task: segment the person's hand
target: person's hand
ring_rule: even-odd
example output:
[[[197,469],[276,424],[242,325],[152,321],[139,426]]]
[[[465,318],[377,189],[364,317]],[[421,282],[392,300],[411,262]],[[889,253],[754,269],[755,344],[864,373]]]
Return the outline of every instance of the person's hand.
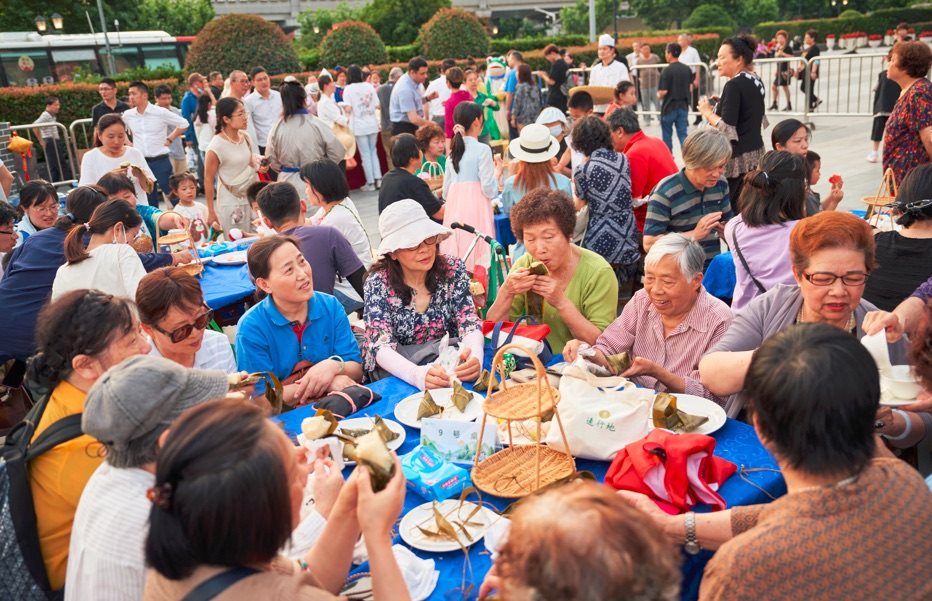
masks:
[[[171,253],[172,261],[172,266],[191,263],[194,259],[190,250],[185,249],[177,252]]]
[[[875,434],[884,434],[890,436],[896,436],[901,434],[905,428],[905,422],[901,427],[897,427],[897,421],[900,421],[889,406],[880,405],[875,415]]]
[[[494,155],[493,158],[493,173],[495,178],[500,180],[503,172],[504,167],[503,160],[501,155]]]
[[[357,516],[361,530],[366,539],[373,540],[385,536],[390,537],[393,525],[401,513],[405,497],[405,479],[400,461],[396,454],[392,453],[395,470],[395,474],[384,489],[377,493],[373,491],[369,471],[363,464],[359,466],[353,476],[358,482]]]
[[[668,514],[659,508],[650,498],[643,494],[619,489],[616,493],[622,500],[641,512],[670,536],[670,526],[673,521],[680,519],[680,516],[676,516]],[[683,532],[683,537],[672,537],[673,542],[677,544],[682,544],[685,536],[685,528]]]
[[[713,111],[712,106],[707,97],[704,96],[699,99],[697,104],[697,108],[700,113],[705,116],[707,113],[711,113]]]
[[[924,390],[917,395],[916,402],[901,407],[904,411],[919,412],[932,412],[932,391]]]
[[[487,99],[483,101],[483,105],[484,107],[488,107],[494,105],[495,101],[491,99]]]
[[[332,459],[317,458],[313,464],[315,509],[327,520],[336,503],[344,483],[340,470],[335,469]]]
[[[573,339],[566,343],[563,350],[563,357],[566,362],[571,363],[575,361],[578,356],[580,348],[585,343],[577,339]]]
[[[495,564],[493,564],[491,568],[487,573],[478,591],[478,596],[480,600],[487,599],[493,591],[497,592],[501,589],[502,581],[497,573]]]
[[[635,357],[628,369],[621,374],[622,377],[629,378],[639,376],[657,377],[658,368],[661,367],[656,363],[643,357]]]
[[[189,221],[181,215],[177,213],[166,212],[161,214],[157,219],[157,227],[160,229],[170,230],[171,229],[187,229],[189,225]]]
[[[566,298],[563,290],[559,285],[556,279],[548,275],[536,276],[536,280],[530,290],[538,294],[548,303],[553,307],[558,310],[563,306],[563,302]]]
[[[425,389],[442,388],[446,388],[451,386],[449,375],[447,373],[439,364],[433,364],[428,370],[425,379]]]
[[[462,350],[459,356],[460,363],[454,370],[454,374],[459,380],[464,382],[475,381],[478,377],[481,371],[481,364],[477,356],[471,356],[471,348],[466,347]]]
[[[886,338],[888,343],[894,343],[901,339],[904,333],[903,326],[896,314],[884,311],[871,311],[866,314],[862,323],[862,328],[866,335],[872,335],[882,330],[886,331]]]
[[[715,226],[721,222],[722,212],[714,212],[705,215],[701,218],[694,229],[691,233],[694,240],[700,241],[706,238],[710,232],[715,230]]]
[[[504,282],[502,288],[508,296],[512,296],[525,293],[531,290],[538,276],[533,274],[526,268],[521,268],[510,271]]]
[[[214,209],[208,209],[207,223],[211,224],[215,224],[219,225],[219,219]]]
[[[344,389],[348,387],[358,385],[358,382],[357,382],[345,374],[337,374],[333,379],[330,386],[330,391],[339,391]]]
[[[333,360],[326,360],[317,363],[295,382],[297,386],[292,402],[295,407],[319,398],[329,392],[332,382],[339,371],[340,364]]]
[[[137,165],[131,165],[130,169],[133,175],[141,182],[148,181],[148,177],[141,167]]]
[[[352,106],[348,105],[343,105],[343,109],[344,113],[348,116],[352,114]]]

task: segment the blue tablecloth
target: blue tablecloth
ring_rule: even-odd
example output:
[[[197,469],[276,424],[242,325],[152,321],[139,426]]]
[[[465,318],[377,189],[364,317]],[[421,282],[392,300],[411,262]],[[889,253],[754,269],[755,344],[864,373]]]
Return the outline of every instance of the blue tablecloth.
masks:
[[[715,256],[711,262],[704,275],[703,284],[707,291],[714,296],[730,304],[736,284],[736,276],[734,259],[732,252],[728,251]]]
[[[501,213],[494,216],[495,224],[495,239],[507,249],[511,244],[515,244],[517,241],[511,228],[510,218],[507,214]]]
[[[716,454],[738,465],[750,468],[777,468],[772,456],[763,448],[751,426],[728,418],[726,425],[713,435],[717,442]],[[736,474],[725,482],[720,492],[729,506],[765,503],[771,500],[763,490],[775,497],[785,494],[785,486],[781,475],[772,471],[751,472],[748,477],[760,488],[748,484]],[[461,586],[464,560],[463,552],[429,553],[412,549],[418,556],[433,559],[440,574],[439,582],[429,600],[447,599],[447,593]],[[381,400],[353,415],[355,416],[381,416],[395,420],[393,412],[396,404],[418,390],[398,379],[392,377],[370,384],[371,389],[383,396]],[[696,599],[703,570],[712,552],[703,552],[696,556],[683,555],[683,599]],[[483,543],[479,542],[471,547],[469,556],[472,569],[470,580],[474,586],[470,599],[475,599],[480,584],[492,563]],[[277,417],[291,437],[297,436],[302,420],[314,414],[314,410],[304,406]],[[577,469],[592,471],[601,482],[604,478],[610,463],[577,459]],[[419,443],[420,431],[405,426],[406,438],[398,453],[402,455],[412,450]],[[402,510],[406,513],[426,501],[417,494],[409,490]],[[488,501],[501,510],[509,504],[509,500],[483,494],[483,500]],[[365,564],[355,571],[368,569]],[[396,537],[395,543],[402,543],[400,537]],[[347,468],[345,476],[351,471]]]
[[[210,308],[215,310],[235,302],[242,300],[255,292],[255,287],[249,276],[247,265],[231,266],[221,266],[208,261],[205,265],[205,269],[200,277],[200,281],[205,301]]]

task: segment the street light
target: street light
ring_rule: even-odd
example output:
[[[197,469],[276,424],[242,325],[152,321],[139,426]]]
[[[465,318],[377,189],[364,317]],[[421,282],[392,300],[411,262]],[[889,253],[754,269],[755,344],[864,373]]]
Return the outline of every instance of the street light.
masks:
[[[316,23],[313,27],[313,31],[315,35],[318,35],[320,33],[320,29],[318,25]]]
[[[53,27],[56,31],[61,31],[63,28],[63,18],[60,14],[56,12],[51,15],[51,19]]]
[[[498,26],[493,26],[492,29],[492,34],[493,36],[497,36],[499,34],[499,30]]]
[[[39,33],[45,33],[47,30],[47,21],[45,17],[40,15],[35,18],[36,27]]]

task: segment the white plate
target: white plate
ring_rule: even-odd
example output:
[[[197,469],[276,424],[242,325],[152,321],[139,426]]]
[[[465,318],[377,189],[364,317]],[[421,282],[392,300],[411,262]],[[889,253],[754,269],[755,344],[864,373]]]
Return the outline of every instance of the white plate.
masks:
[[[242,265],[247,263],[247,253],[246,249],[241,251],[236,251],[215,256],[211,259],[215,264],[222,265]]]
[[[403,426],[394,420],[383,418],[383,421],[389,429],[400,435],[386,444],[389,450],[394,451],[400,448],[405,441],[406,437],[406,433]],[[358,417],[345,419],[339,422],[337,430],[348,429],[372,429],[374,421],[372,417]],[[306,440],[302,432],[295,437],[300,445],[305,446]],[[344,460],[344,465],[355,465],[355,461]]]
[[[399,528],[401,539],[411,547],[428,552],[438,552],[458,551],[461,547],[457,542],[431,538],[419,531],[418,526],[432,531],[437,530],[431,501],[413,509],[402,518]],[[463,547],[468,547],[481,540],[496,516],[483,508],[468,520],[480,525],[465,526],[471,540],[452,522],[457,521],[463,523],[476,506],[473,502],[465,502],[461,505],[459,499],[448,499],[438,504],[440,512],[453,526]]]
[[[466,390],[473,395],[472,400],[468,403],[463,413],[452,404],[452,388],[443,388],[441,389],[430,389],[431,396],[436,404],[442,408],[443,412],[435,417],[460,421],[473,421],[481,416],[483,398],[481,394]],[[397,404],[394,410],[395,417],[403,424],[413,428],[420,429],[420,422],[417,418],[418,407],[424,395],[422,391],[405,398]]]
[[[882,405],[894,407],[908,405],[916,402],[916,399],[900,399],[892,394],[883,378],[881,378],[880,383],[881,396],[880,397],[880,404]]]
[[[706,434],[710,434],[718,430],[725,425],[727,418],[725,411],[722,407],[710,400],[697,396],[677,393],[673,395],[677,398],[677,408],[692,415],[708,417],[707,421],[695,430],[689,433]],[[654,429],[652,419],[649,419],[650,429]]]

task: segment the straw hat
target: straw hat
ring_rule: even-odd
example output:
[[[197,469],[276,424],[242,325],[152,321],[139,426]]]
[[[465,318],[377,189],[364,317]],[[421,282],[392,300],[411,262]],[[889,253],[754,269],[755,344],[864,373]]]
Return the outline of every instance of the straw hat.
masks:
[[[558,141],[550,133],[549,128],[540,124],[534,123],[525,126],[521,131],[519,137],[509,142],[509,153],[516,159],[528,163],[541,163],[546,162],[557,155],[560,146]]]
[[[439,236],[441,240],[452,235],[452,231],[430,219],[421,204],[412,199],[402,199],[391,204],[384,209],[379,217],[379,232],[381,240],[378,252],[384,255],[402,249],[415,248],[425,240],[434,236]]]
[[[345,158],[351,158],[355,156],[357,148],[355,136],[351,130],[347,127],[337,123],[335,123],[332,128],[335,136],[341,144],[346,150]]]

